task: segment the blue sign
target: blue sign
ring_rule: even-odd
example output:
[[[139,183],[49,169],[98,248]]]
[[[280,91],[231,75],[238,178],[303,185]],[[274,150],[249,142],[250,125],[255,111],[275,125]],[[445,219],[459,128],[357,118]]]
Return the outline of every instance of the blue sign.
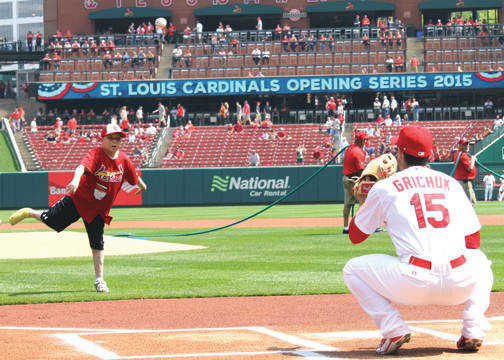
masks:
[[[150,97],[211,96],[261,94],[284,94],[334,92],[419,90],[436,90],[504,88],[504,72],[492,72],[490,73],[428,73],[412,74],[408,73],[375,75],[351,75],[251,78],[171,80],[91,82],[87,83],[41,83],[38,87],[38,99],[43,100],[70,99],[134,98]]]

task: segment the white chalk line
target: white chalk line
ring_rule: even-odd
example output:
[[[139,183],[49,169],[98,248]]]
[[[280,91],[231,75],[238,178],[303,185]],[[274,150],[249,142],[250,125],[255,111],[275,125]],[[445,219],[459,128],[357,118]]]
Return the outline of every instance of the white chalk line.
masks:
[[[185,358],[192,358],[219,356],[248,356],[270,354],[288,354],[297,355],[307,359],[333,358],[316,352],[319,351],[335,351],[339,350],[336,348],[273,330],[263,327],[230,327],[228,328],[207,328],[185,329],[151,330],[113,330],[75,333],[67,334],[54,334],[54,336],[65,342],[80,351],[97,357],[104,360],[140,359],[153,358],[174,358],[178,357]],[[191,354],[142,355],[126,356],[120,356],[98,345],[94,342],[83,339],[81,336],[115,334],[147,333],[190,332],[215,331],[236,331],[238,330],[247,330],[269,336],[283,341],[292,345],[301,346],[308,348],[307,350],[296,350],[252,352],[203,353]]]

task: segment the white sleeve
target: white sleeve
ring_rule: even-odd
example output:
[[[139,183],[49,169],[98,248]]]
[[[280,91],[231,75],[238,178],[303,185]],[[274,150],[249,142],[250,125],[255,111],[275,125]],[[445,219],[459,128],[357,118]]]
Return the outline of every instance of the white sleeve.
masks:
[[[460,200],[459,204],[456,208],[460,211],[458,215],[463,220],[461,223],[463,230],[464,235],[470,235],[480,230],[481,226],[479,219],[470,201],[461,186],[456,182],[458,197]]]
[[[375,184],[371,189],[364,204],[359,209],[354,220],[356,225],[364,234],[373,234],[377,228],[383,224],[386,212],[382,203],[382,199],[386,196],[383,189],[380,188]]]

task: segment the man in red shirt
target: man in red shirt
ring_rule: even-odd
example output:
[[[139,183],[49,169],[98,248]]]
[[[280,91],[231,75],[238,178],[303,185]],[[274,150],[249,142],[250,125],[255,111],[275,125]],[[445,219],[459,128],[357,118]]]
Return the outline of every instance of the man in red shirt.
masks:
[[[68,128],[71,133],[75,133],[77,128],[77,121],[75,117],[72,117],[72,118],[68,120],[67,125]]]
[[[367,133],[363,131],[357,131],[354,135],[354,144],[351,144],[345,151],[343,163],[343,176],[344,198],[344,207],[343,212],[344,222],[343,233],[348,235],[349,227],[349,217],[351,209],[357,201],[352,192],[352,189],[355,181],[352,178],[360,176],[365,167],[365,162],[366,154],[364,150],[364,146],[366,139],[368,139]]]
[[[92,251],[96,278],[94,284],[97,292],[109,292],[106,282],[103,279],[104,245],[103,236],[105,224],[110,224],[112,219],[109,215],[110,210],[125,180],[133,185],[138,185],[137,195],[143,192],[148,188],[137,174],[134,166],[128,156],[119,150],[121,139],[126,136],[116,124],[109,124],[103,127],[101,134],[103,142],[102,146],[91,150],[76,169],[72,180],[67,186],[68,194],[50,208],[44,211],[39,211],[29,208],[22,208],[9,217],[9,224],[14,225],[26,218],[31,217],[43,222],[52,229],[60,232],[82,217]]]
[[[476,176],[476,170],[475,163],[477,159],[476,156],[470,156],[467,152],[469,145],[469,140],[463,136],[458,142],[459,150],[454,153],[453,160],[454,165],[459,157],[459,160],[456,168],[454,172],[453,177],[458,180],[467,196],[473,205],[476,203],[476,199],[472,183]]]

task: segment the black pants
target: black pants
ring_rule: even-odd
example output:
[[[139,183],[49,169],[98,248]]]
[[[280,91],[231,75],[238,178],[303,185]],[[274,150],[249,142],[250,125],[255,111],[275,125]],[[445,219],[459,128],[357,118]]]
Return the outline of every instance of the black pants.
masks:
[[[72,198],[68,196],[65,196],[55,204],[41,214],[41,219],[44,223],[55,231],[60,232],[67,228],[67,227],[81,218],[81,217],[76,208]],[[104,232],[104,219],[99,215],[97,215],[92,222],[88,223],[83,220],[89,240],[90,247],[94,250],[104,250],[104,244],[103,236]]]

